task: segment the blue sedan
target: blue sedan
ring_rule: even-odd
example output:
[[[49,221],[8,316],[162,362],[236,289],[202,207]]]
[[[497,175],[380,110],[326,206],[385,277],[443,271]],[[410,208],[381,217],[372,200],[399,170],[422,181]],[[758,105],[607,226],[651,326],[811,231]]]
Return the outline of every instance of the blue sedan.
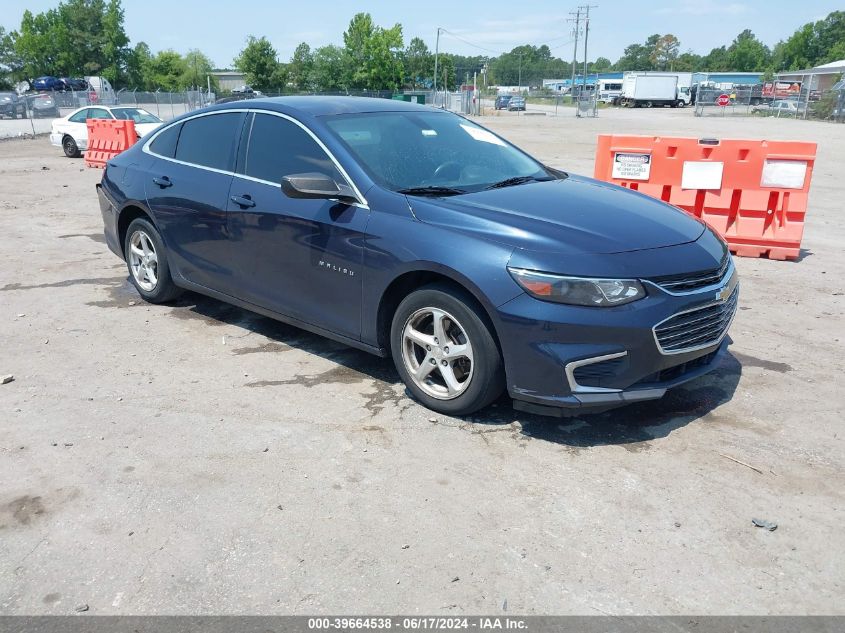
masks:
[[[485,128],[452,113],[400,101],[342,97],[286,97],[216,105],[170,121],[109,162],[97,187],[108,247],[127,262],[130,279],[145,301],[167,303],[187,288],[391,359],[411,394],[428,407],[444,414],[465,415],[487,406],[507,390],[517,409],[554,415],[578,406],[597,410],[662,396],[667,389],[712,370],[718,363],[738,301],[738,279],[725,242],[702,223],[670,205],[629,190],[547,167]]]

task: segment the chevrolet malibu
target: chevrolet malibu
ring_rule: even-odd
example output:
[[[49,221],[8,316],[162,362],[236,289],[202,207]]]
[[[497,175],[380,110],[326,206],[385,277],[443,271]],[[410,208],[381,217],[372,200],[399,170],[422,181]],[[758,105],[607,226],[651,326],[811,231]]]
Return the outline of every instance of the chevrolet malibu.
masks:
[[[127,262],[130,280],[144,299],[155,304],[170,301],[187,288],[391,359],[408,389],[424,405],[443,414],[464,415],[483,408],[507,390],[517,409],[560,416],[565,408],[604,409],[629,402],[660,398],[666,390],[714,369],[727,345],[726,335],[738,303],[738,280],[726,244],[707,226],[674,207],[630,190],[549,168],[488,130],[456,114],[398,101],[345,97],[289,97],[220,104],[170,121],[109,162],[97,187],[108,247]]]

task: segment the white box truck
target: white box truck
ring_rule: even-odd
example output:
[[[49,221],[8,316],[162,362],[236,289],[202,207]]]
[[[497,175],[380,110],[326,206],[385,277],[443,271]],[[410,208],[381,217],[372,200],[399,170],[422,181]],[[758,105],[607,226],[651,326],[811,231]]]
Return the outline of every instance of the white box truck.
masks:
[[[674,73],[678,79],[677,89],[678,97],[678,101],[677,106],[680,107],[691,105],[692,101],[691,87],[692,87],[692,72],[677,72],[679,73]]]
[[[631,107],[659,107],[666,106],[677,107],[679,103],[678,86],[678,77],[675,73],[626,72],[623,77],[622,94],[620,98],[620,105]]]

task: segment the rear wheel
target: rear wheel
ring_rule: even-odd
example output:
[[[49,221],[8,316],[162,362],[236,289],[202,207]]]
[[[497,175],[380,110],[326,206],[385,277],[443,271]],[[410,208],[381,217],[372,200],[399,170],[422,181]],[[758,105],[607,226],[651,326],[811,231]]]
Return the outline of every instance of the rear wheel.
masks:
[[[181,294],[182,290],[173,283],[170,273],[165,248],[158,232],[150,222],[142,218],[137,218],[129,225],[126,235],[124,247],[125,257],[132,282],[143,299],[152,303],[162,303],[172,300]]]
[[[391,347],[393,360],[400,375],[408,388],[417,399],[428,408],[447,415],[467,415],[492,403],[502,393],[504,386],[504,374],[501,355],[481,310],[473,299],[463,291],[444,284],[433,284],[411,294],[400,303],[393,318],[391,330]]]
[[[81,154],[75,141],[71,136],[64,136],[62,143],[63,151],[68,158],[75,158],[80,157]]]

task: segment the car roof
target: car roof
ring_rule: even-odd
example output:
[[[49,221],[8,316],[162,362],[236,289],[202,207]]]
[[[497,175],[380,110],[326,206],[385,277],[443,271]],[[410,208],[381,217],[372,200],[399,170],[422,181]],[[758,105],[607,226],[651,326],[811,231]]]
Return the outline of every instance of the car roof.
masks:
[[[240,107],[252,109],[264,109],[290,113],[297,112],[314,116],[322,116],[378,112],[430,112],[436,109],[432,107],[394,99],[347,96],[283,96],[285,97],[261,98],[236,101],[212,106],[211,109],[225,109],[232,108],[234,104]]]

